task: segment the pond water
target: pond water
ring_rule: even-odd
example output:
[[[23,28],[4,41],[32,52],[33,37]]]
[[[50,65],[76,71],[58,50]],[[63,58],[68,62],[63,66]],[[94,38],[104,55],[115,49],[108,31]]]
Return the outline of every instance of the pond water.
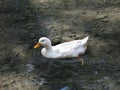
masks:
[[[120,52],[119,48],[120,40],[119,41],[120,35],[120,14],[119,16],[120,9],[119,4],[119,0],[110,0],[112,1],[105,0],[101,1],[97,0],[75,0],[77,1],[69,0],[58,0],[60,1],[52,0],[5,0],[0,3],[1,12],[0,10],[0,72],[0,90],[120,90],[120,57],[119,52]],[[42,56],[40,52],[41,48],[37,49],[33,49],[33,45],[37,43],[39,38],[43,36],[46,36],[51,39],[53,45],[55,45],[63,42],[72,40],[76,39],[80,39],[86,36],[86,34],[90,36],[88,48],[84,56],[80,56],[84,59],[85,65],[81,67],[81,62],[79,62],[77,58],[69,59],[47,59]]]

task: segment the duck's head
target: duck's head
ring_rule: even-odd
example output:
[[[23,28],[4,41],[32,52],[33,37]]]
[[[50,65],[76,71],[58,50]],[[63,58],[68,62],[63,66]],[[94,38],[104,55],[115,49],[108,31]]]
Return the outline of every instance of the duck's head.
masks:
[[[50,46],[51,45],[51,41],[47,38],[45,37],[41,37],[38,42],[34,47],[35,48],[39,48],[41,46]]]

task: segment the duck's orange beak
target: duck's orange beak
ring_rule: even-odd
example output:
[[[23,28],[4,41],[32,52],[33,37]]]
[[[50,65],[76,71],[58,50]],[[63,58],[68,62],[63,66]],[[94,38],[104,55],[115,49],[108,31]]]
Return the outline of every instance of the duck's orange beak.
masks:
[[[35,49],[40,47],[41,45],[42,44],[38,42],[35,46],[34,44],[34,47]]]

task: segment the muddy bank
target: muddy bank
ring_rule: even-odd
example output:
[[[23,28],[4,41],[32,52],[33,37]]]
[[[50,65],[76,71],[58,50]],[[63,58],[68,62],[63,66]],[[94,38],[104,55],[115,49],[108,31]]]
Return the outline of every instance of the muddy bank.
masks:
[[[68,88],[68,90],[119,90],[120,86],[119,87],[120,81],[120,58],[119,54],[120,50],[119,51],[120,42],[119,38],[120,30],[119,31],[120,25],[120,5],[119,7],[120,1],[118,0],[110,0],[112,1],[106,0],[91,0],[93,1],[87,0],[58,0],[60,1],[52,0],[5,0],[0,2],[0,52],[0,89],[3,90],[58,90]],[[89,42],[88,49],[86,53],[83,57],[86,65],[82,67],[78,61],[77,63],[77,59],[63,60],[57,60],[47,59],[41,56],[40,52],[41,48],[34,50],[33,47],[41,36],[45,36],[49,37],[52,41],[53,45],[63,42],[82,38],[88,35],[90,36]]]

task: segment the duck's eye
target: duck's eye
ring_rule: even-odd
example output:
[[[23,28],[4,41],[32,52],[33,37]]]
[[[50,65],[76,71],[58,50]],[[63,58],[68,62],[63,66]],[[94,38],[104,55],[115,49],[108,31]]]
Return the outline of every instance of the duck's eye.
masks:
[[[41,42],[44,42],[44,40],[41,40]]]

